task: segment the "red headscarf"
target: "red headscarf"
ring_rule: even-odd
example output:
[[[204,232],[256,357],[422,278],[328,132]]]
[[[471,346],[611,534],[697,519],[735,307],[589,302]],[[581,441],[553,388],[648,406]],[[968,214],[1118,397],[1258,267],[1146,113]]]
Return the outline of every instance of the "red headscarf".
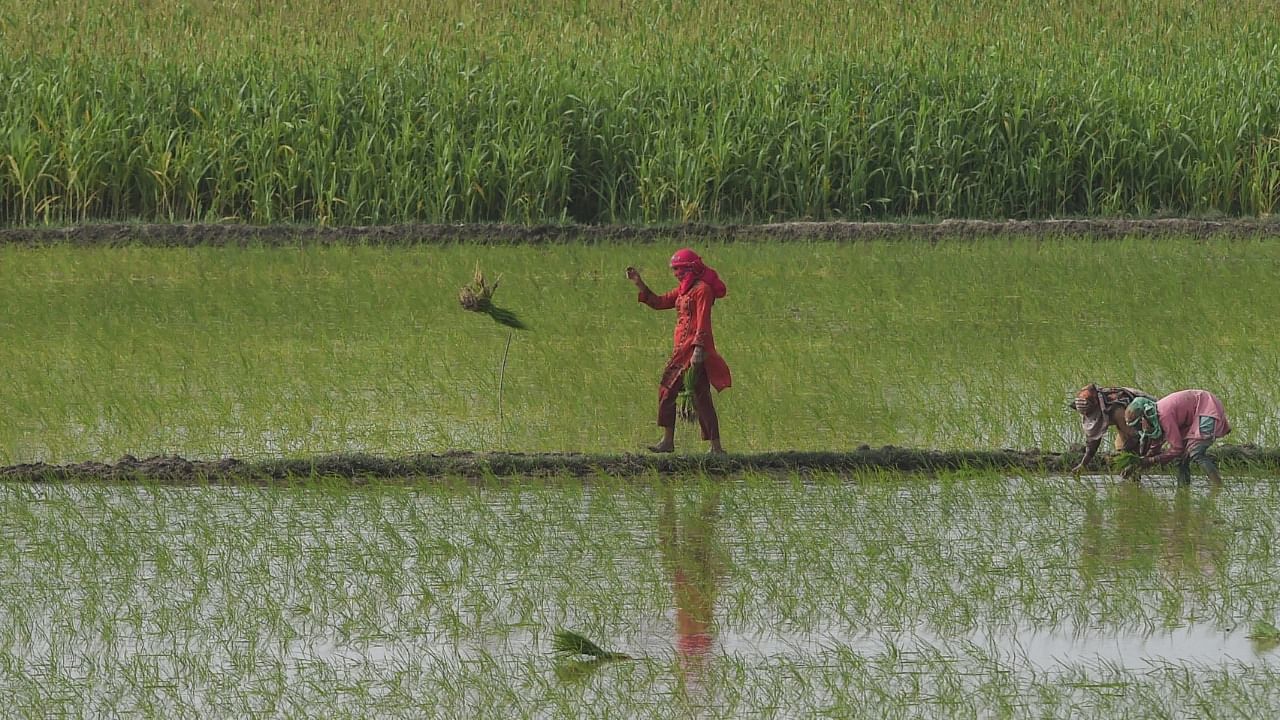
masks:
[[[690,249],[686,248],[677,251],[670,260],[670,268],[688,271],[681,280],[678,294],[683,295],[687,293],[696,281],[701,280],[712,290],[715,298],[724,298],[727,293],[727,287],[714,270],[706,266],[698,255]]]

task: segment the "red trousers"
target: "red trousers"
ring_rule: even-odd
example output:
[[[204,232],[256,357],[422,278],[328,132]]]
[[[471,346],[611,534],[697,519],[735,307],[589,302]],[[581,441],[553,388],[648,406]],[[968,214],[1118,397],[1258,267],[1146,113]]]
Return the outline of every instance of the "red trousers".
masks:
[[[700,372],[694,384],[693,393],[693,401],[703,440],[718,440],[720,436],[717,415],[712,400],[711,387],[705,372]],[[664,428],[673,428],[676,420],[676,408],[678,392],[660,388],[660,398],[657,424]],[[674,387],[679,388],[683,386],[683,373]]]

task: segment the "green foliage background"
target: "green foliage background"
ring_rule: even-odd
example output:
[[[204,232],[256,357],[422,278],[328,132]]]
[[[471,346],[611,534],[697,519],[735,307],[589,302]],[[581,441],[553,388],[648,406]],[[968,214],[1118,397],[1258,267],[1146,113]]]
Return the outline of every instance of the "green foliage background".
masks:
[[[665,0],[476,3],[399,0],[343,5],[324,2],[156,2],[123,6],[98,0],[60,0],[33,5],[0,0],[0,223],[21,224],[115,220],[292,222],[342,224],[476,221],[673,223],[788,219],[1272,213],[1280,197],[1280,22],[1270,3],[1124,0],[1117,3],[916,0],[856,5],[832,0],[682,3]]]

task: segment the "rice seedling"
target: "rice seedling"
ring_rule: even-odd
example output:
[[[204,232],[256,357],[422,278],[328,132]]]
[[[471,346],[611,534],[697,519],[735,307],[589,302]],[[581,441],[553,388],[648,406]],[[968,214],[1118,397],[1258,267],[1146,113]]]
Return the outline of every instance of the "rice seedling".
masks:
[[[1010,478],[974,473],[942,476],[933,481],[869,472],[852,476],[685,478],[678,482],[559,478],[488,484],[286,484],[264,487],[189,487],[2,484],[0,490],[0,673],[15,713],[314,714],[462,714],[479,703],[515,718],[560,712],[591,716],[702,714],[713,718],[780,713],[899,717],[997,714],[1100,717],[1280,709],[1274,661],[1239,620],[1274,616],[1275,483],[1232,482],[1222,491],[1042,478]],[[543,629],[599,627],[613,647]],[[619,647],[638,658],[597,672]],[[710,598],[710,615],[693,631],[701,599]]]
[[[649,442],[655,375],[669,351],[669,319],[633,311],[634,296],[615,270],[655,253],[650,245],[374,248],[0,248],[0,303],[14,311],[1,322],[7,336],[27,338],[0,348],[0,463],[71,462],[164,454],[252,460],[337,453],[401,454],[463,450],[626,452]],[[990,238],[936,246],[904,243],[712,244],[706,251],[743,290],[717,305],[717,344],[734,371],[734,387],[716,396],[726,440],[735,451],[827,450],[869,446],[1066,449],[1082,440],[1077,417],[1061,410],[1056,399],[1087,380],[1134,384],[1158,395],[1185,387],[1207,387],[1222,397],[1235,429],[1225,442],[1280,445],[1272,378],[1280,371],[1280,356],[1253,341],[1261,333],[1280,332],[1280,305],[1268,290],[1277,249],[1265,241],[1042,240],[1032,243]],[[501,290],[520,300],[520,320],[556,333],[519,333],[507,352],[497,326],[457,310],[458,277],[471,277],[476,265],[507,268]],[[1128,323],[1132,270],[1143,267],[1154,320]],[[1197,326],[1193,304],[1233,297],[1233,310]],[[1097,283],[1081,284],[1073,273],[1101,251],[1114,262],[1097,269]],[[1211,359],[1193,350],[1209,331],[1218,350]],[[1067,338],[1083,336],[1114,351],[1100,354]],[[999,286],[987,281],[993,266],[1005,272]],[[576,392],[558,392],[572,376]]]
[[[631,660],[632,656],[622,653],[605,650],[581,634],[570,630],[561,629],[556,631],[553,637],[553,651],[562,658],[570,659],[576,656],[586,656],[596,660]]]
[[[689,424],[695,424],[697,420],[696,406],[693,401],[693,396],[701,368],[697,365],[691,365],[683,374],[683,383],[677,397],[677,415],[680,419]]]
[[[1138,480],[1142,467],[1142,458],[1138,454],[1130,452],[1123,451],[1114,454],[1111,458],[1110,462],[1112,470],[1116,472],[1126,479]]]
[[[626,660],[634,660],[632,656],[622,653],[605,650],[584,636],[573,631],[561,629],[556,631],[553,636],[553,651],[557,657],[555,672],[558,679],[567,682],[582,680],[609,663]]]

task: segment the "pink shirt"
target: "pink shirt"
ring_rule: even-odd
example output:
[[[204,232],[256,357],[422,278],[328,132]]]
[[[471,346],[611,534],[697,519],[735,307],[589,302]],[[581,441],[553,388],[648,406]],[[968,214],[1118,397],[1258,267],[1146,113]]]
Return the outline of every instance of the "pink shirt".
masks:
[[[1176,392],[1161,398],[1157,403],[1157,411],[1168,448],[1155,459],[1159,462],[1170,461],[1181,456],[1191,442],[1224,437],[1232,431],[1220,400],[1210,392],[1198,389],[1189,389]],[[1209,417],[1215,420],[1213,432],[1210,436],[1201,432],[1200,422],[1201,417]]]

